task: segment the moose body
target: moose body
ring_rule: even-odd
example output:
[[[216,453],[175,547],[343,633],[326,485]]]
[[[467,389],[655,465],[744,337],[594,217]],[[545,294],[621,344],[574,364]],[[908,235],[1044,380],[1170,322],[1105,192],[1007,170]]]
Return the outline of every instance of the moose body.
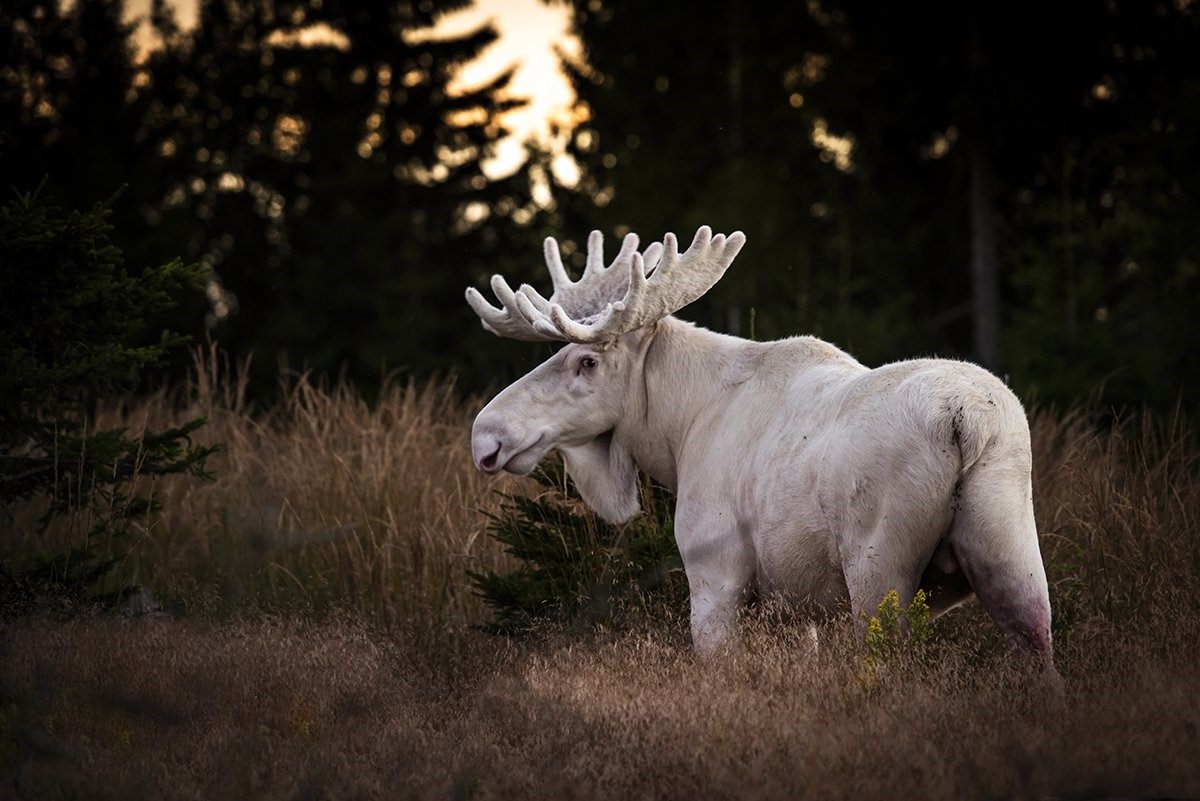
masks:
[[[1020,402],[997,377],[969,363],[935,359],[906,361],[870,369],[830,343],[806,336],[762,344],[711,332],[668,315],[715,284],[742,245],[741,235],[714,238],[704,228],[681,257],[672,237],[639,255],[629,237],[611,267],[603,268],[598,233],[591,237],[587,272],[579,282],[569,282],[548,239],[546,256],[557,291],[548,301],[526,286],[514,293],[501,279],[492,281],[504,309],[496,310],[470,290],[467,297],[489,330],[523,339],[566,339],[572,343],[494,398],[475,420],[472,437],[473,456],[481,470],[527,473],[552,449],[559,449],[583,499],[607,520],[620,523],[638,514],[638,468],[676,492],[675,530],[689,585],[694,646],[707,655],[736,640],[736,613],[749,591],[780,595],[811,608],[832,611],[847,607],[862,620],[894,589],[905,603],[924,588],[935,616],[975,594],[1012,641],[1051,664],[1050,606],[1033,514],[1029,431]],[[588,289],[586,305],[569,292]]]

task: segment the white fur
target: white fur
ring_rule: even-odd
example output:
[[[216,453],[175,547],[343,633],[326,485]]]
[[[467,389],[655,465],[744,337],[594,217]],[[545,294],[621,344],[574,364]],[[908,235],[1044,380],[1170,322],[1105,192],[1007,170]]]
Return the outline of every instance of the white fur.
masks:
[[[1031,503],[1029,431],[1021,404],[995,376],[970,363],[935,359],[906,361],[869,369],[827,342],[806,336],[762,344],[726,336],[668,317],[604,345],[571,344],[495,397],[477,417],[473,432],[474,459],[483,469],[528,473],[548,451],[558,447],[583,498],[604,518],[625,522],[638,512],[637,467],[677,493],[675,531],[691,590],[693,644],[701,653],[710,654],[736,639],[735,613],[749,591],[775,593],[828,612],[848,607],[863,620],[893,588],[907,604],[927,574],[960,581],[960,588],[935,592],[934,611],[944,611],[974,591],[999,625],[1016,641],[1050,660],[1050,608]]]

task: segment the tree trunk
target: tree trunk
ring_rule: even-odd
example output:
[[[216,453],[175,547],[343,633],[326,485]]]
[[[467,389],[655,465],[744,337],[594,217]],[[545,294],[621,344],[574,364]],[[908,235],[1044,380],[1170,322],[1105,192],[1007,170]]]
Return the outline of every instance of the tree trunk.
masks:
[[[742,164],[743,152],[742,109],[743,79],[741,3],[737,0],[731,0],[728,5],[729,13],[728,33],[730,45],[728,75],[727,73],[730,110],[728,144],[733,180],[736,186],[742,186]],[[735,290],[732,301],[726,308],[726,330],[731,335],[740,336],[742,332],[741,292]]]
[[[1072,226],[1073,202],[1071,191],[1072,172],[1074,164],[1068,141],[1064,135],[1061,197],[1063,262],[1064,276],[1064,309],[1066,340],[1069,346],[1073,346],[1077,337],[1077,322],[1078,314]]]
[[[969,175],[970,261],[972,285],[973,337],[975,359],[983,366],[996,372],[1001,368],[1001,347],[1000,343],[1001,315],[1000,281],[995,224],[995,213],[989,161],[982,145],[976,137],[969,144]]]
[[[974,357],[979,364],[997,373],[1001,368],[1001,307],[999,265],[996,237],[994,195],[990,156],[986,144],[989,128],[987,102],[990,90],[986,74],[986,57],[980,7],[974,4],[969,22],[970,114],[964,138],[967,151],[969,182],[968,192]]]

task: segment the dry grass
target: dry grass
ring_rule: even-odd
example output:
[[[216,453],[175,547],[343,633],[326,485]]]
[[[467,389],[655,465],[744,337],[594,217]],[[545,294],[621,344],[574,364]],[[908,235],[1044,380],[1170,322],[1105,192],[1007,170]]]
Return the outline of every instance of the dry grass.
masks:
[[[1094,617],[1115,622],[1175,613],[1192,617],[1200,615],[1200,442],[1181,416],[1160,419],[1148,414],[1114,422],[1108,430],[1098,432],[1081,410],[1060,416],[1052,412],[1039,412],[1032,417],[1035,509],[1057,610],[1064,630]]]
[[[184,395],[159,395],[111,413],[134,426],[204,413],[212,419],[205,436],[225,444],[212,484],[168,482],[157,489],[165,511],[122,570],[177,604],[172,617],[131,620],[115,616],[11,619],[0,624],[0,795],[107,798],[656,797],[660,798],[1157,797],[1200,794],[1200,704],[1200,446],[1182,423],[1137,418],[1098,432],[1082,412],[1035,414],[1035,499],[1051,583],[1059,664],[1068,688],[1061,704],[1011,664],[993,626],[973,603],[939,621],[929,649],[897,657],[867,681],[860,649],[844,619],[823,624],[814,654],[806,628],[764,607],[747,619],[747,650],[716,664],[698,664],[689,653],[683,617],[639,623],[622,632],[552,632],[516,640],[488,637],[469,628],[486,614],[469,590],[464,568],[503,565],[505,556],[482,533],[491,484],[472,470],[467,441],[472,404],[458,401],[451,386],[387,386],[370,405],[350,391],[295,379],[277,407],[254,414],[210,360]],[[9,555],[46,545],[20,526],[4,544]]]
[[[120,582],[144,584],[186,612],[255,609],[323,614],[332,610],[352,610],[382,627],[436,633],[481,620],[482,607],[466,586],[465,571],[505,564],[501,549],[484,536],[484,510],[494,508],[493,488],[516,489],[516,479],[489,480],[473,468],[469,448],[470,422],[480,403],[460,398],[452,383],[386,383],[370,403],[346,384],[327,387],[303,374],[284,377],[278,402],[266,410],[252,409],[231,367],[214,353],[200,353],[188,385],[135,400],[103,413],[99,425],[156,429],[200,415],[209,419],[199,437],[223,448],[209,463],[216,481],[172,479],[151,488],[163,510],[132,546],[122,542],[115,552],[126,556],[117,576]],[[52,550],[58,532],[36,535],[31,514],[6,551]]]
[[[313,626],[261,619],[220,624],[104,618],[52,624],[34,619],[8,626],[1,637],[0,666],[25,754],[3,786],[16,797],[160,798],[820,798],[825,799],[1179,797],[1200,793],[1195,689],[1200,680],[1194,641],[1160,644],[1122,635],[1065,654],[1068,694],[1062,706],[1001,657],[979,659],[950,642],[923,659],[900,659],[872,684],[862,682],[857,645],[842,623],[824,626],[815,655],[802,628],[753,623],[745,653],[714,664],[696,663],[682,638],[659,630],[513,644],[476,640],[454,658],[369,634],[358,623],[336,620]],[[1193,623],[1179,633],[1193,639],[1198,633]]]

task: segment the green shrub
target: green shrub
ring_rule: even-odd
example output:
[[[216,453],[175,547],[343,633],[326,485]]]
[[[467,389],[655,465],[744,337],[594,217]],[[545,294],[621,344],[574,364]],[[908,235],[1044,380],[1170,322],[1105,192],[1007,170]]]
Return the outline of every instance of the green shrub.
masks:
[[[469,573],[476,591],[496,613],[489,630],[508,633],[524,629],[539,621],[618,625],[631,615],[648,609],[679,610],[687,603],[686,581],[674,537],[672,515],[673,497],[665,490],[648,482],[643,485],[643,512],[631,522],[618,526],[605,523],[580,501],[561,465],[556,459],[533,473],[542,489],[535,497],[505,494],[498,512],[489,516],[488,535],[503,545],[505,551],[521,563],[509,572],[490,571]]]

